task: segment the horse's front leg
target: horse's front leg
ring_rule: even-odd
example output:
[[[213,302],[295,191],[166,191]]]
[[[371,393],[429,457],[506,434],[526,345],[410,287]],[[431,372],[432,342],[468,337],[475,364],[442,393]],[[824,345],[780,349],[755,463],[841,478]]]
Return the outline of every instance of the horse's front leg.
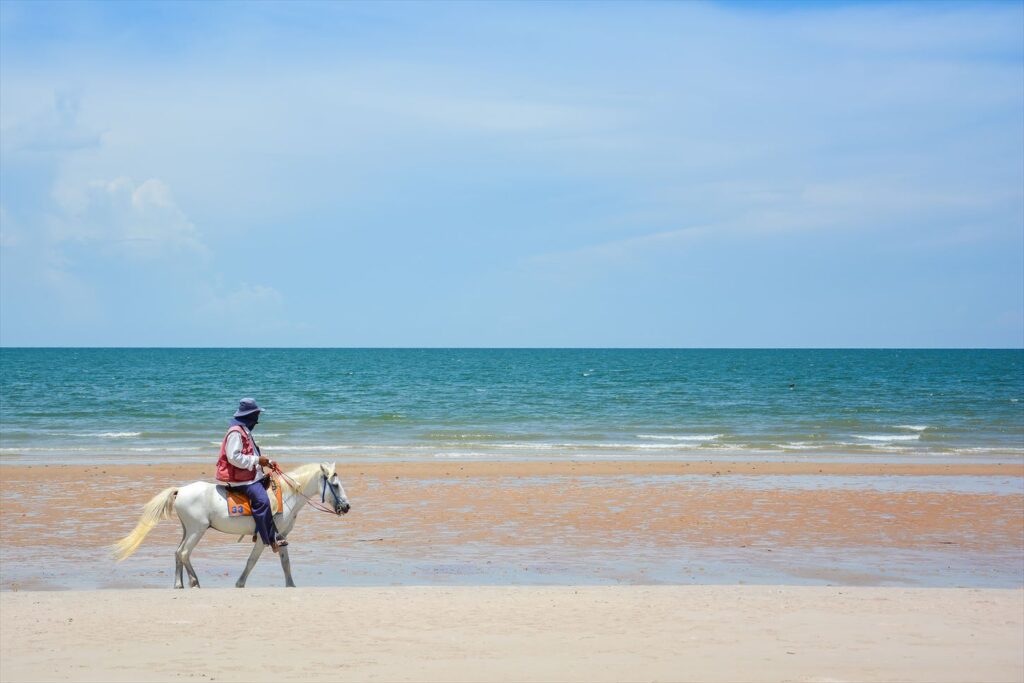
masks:
[[[257,539],[251,552],[246,565],[241,575],[235,584],[237,588],[243,588],[250,573],[256,564],[264,549],[266,547],[261,539]]]
[[[286,587],[296,587],[292,577],[289,554],[288,553],[288,546],[284,546],[279,549],[280,559],[286,582]]]

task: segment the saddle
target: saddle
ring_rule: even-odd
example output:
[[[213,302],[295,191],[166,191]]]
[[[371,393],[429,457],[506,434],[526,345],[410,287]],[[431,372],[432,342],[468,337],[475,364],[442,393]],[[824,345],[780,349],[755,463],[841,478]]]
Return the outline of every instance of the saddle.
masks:
[[[247,495],[242,491],[229,487],[218,485],[218,490],[222,490],[227,502],[229,516],[252,516],[251,506]],[[278,478],[274,476],[265,477],[263,483],[267,490],[272,514],[279,514],[283,509],[283,490]]]

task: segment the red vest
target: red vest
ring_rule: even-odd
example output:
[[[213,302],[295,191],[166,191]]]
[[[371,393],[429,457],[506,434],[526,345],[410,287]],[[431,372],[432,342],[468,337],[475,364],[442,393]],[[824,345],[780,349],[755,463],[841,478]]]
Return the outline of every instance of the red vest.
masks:
[[[228,460],[226,451],[228,438],[232,432],[238,432],[242,440],[242,454],[249,455],[258,454],[258,450],[254,450],[254,442],[245,429],[237,425],[233,425],[228,430],[223,440],[216,468],[216,477],[218,481],[233,483],[252,482],[256,475],[256,471],[237,467]]]

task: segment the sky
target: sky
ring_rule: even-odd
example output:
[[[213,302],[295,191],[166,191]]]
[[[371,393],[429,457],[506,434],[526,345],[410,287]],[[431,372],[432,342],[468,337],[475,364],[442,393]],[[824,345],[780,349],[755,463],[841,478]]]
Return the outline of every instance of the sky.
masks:
[[[1024,347],[1024,3],[501,2],[497,3],[24,3],[0,2],[0,346],[651,347]]]

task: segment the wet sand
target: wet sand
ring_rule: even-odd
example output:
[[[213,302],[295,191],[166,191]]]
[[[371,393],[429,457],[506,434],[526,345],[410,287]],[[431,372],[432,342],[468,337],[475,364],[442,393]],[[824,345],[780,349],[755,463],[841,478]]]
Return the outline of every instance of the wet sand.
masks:
[[[516,461],[512,462],[388,462],[338,463],[354,511],[343,519],[304,510],[292,534],[292,556],[298,585],[693,583],[792,583],[1019,587],[1024,581],[1024,466],[1018,463],[939,465],[922,464],[779,462]],[[133,527],[144,503],[165,486],[212,478],[212,465],[180,464],[76,466],[0,466],[1,589],[30,589],[155,587],[170,584],[171,554],[181,531],[175,522],[161,522],[137,554],[119,566],[111,562],[106,547]],[[247,544],[211,531],[198,546],[193,561],[205,586],[230,586],[248,551]],[[281,573],[268,553],[253,576],[254,585],[277,585]]]
[[[287,681],[372,680],[395,681],[802,681],[819,683],[845,681],[1010,682],[1024,678],[1024,590],[1003,590],[733,586],[449,587],[406,586],[395,588],[357,588],[159,591],[0,592],[0,681]]]
[[[210,532],[192,557],[204,589],[171,590],[174,547],[181,533],[175,522],[162,522],[133,557],[116,565],[107,546],[134,526],[144,502],[164,487],[212,477],[212,465],[0,466],[0,681],[322,680],[529,681],[1021,681],[1024,673],[1024,468],[1020,463],[943,465],[870,463],[756,462],[517,461],[513,462],[368,462],[338,464],[354,511],[342,518],[304,510],[291,536],[291,560],[299,589],[266,588],[282,584],[281,569],[267,552],[243,592],[232,588],[250,545]],[[268,619],[266,643],[254,641],[251,624]]]

